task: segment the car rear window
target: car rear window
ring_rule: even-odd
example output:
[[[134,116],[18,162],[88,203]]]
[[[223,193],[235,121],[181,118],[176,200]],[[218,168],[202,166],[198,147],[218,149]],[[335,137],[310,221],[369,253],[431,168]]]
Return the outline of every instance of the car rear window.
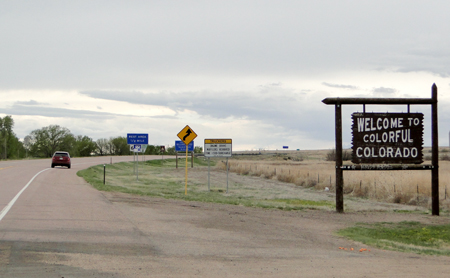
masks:
[[[68,157],[68,153],[55,153],[54,156],[57,156]]]

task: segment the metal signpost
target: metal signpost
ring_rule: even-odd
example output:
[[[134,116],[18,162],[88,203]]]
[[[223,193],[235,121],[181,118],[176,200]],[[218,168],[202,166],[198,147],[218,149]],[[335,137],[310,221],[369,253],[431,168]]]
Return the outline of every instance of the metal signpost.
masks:
[[[176,161],[176,167],[178,170],[178,152],[186,152],[186,145],[183,141],[179,140],[176,140],[175,143]],[[194,151],[194,141],[192,141],[187,145],[188,149],[187,151],[193,153]],[[192,157],[192,161],[191,162],[193,168],[193,155]]]
[[[205,139],[204,142],[204,154],[208,159],[208,189],[210,192],[210,158],[213,157],[226,157],[227,179],[227,191],[226,191],[228,194],[228,158],[232,156],[232,139]]]
[[[142,145],[130,145],[130,149],[133,153],[136,158],[135,160],[134,158],[135,164],[135,168],[136,178],[138,181],[138,174],[139,168],[138,170],[139,160],[139,152],[141,152],[143,148],[142,149]]]
[[[136,178],[138,181],[138,167],[139,163],[138,159],[139,159],[138,153],[141,152],[146,149],[146,145],[148,145],[148,134],[142,133],[128,133],[127,136],[127,144],[130,145],[130,151],[132,151],[134,155],[134,158],[136,154],[135,164],[135,168]]]
[[[177,135],[185,145],[188,146],[190,142],[192,142],[197,136],[197,135],[187,124]],[[186,147],[186,160],[185,167],[186,165],[185,172],[185,195],[187,195],[187,184],[188,164],[188,148]]]
[[[343,213],[344,206],[343,199],[343,170],[431,170],[432,215],[439,215],[439,171],[438,148],[438,125],[437,86],[433,83],[431,98],[382,98],[378,99],[370,98],[326,98],[322,102],[328,105],[335,105],[335,120],[336,158],[336,208],[337,212]],[[353,155],[352,161],[355,165],[343,165],[342,154],[342,105],[363,105],[363,113],[356,113],[352,114],[353,122],[353,145],[352,149]],[[410,113],[410,105],[431,105],[432,165],[423,165],[422,145],[423,141],[423,113]],[[365,105],[407,105],[407,113],[365,113]]]
[[[160,147],[160,151],[162,155],[162,164],[164,159],[165,146],[163,145],[161,146]]]

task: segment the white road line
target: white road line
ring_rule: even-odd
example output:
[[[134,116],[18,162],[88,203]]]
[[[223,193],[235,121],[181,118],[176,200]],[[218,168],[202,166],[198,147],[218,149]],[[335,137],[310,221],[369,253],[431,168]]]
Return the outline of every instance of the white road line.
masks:
[[[0,213],[0,222],[4,217],[6,215],[17,200],[19,197],[32,182],[38,175],[47,170],[51,169],[52,168],[47,168],[37,173],[25,186],[8,204],[8,205],[4,207],[2,211]]]

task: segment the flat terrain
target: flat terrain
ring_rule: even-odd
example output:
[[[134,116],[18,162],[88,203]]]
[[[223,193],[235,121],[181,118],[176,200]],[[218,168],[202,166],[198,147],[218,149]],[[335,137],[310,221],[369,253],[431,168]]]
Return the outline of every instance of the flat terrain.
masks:
[[[110,158],[74,158],[72,170],[62,168],[48,169],[36,177],[0,222],[0,277],[276,277],[448,277],[450,270],[450,258],[443,256],[429,256],[380,250],[336,236],[334,231],[353,225],[358,222],[383,222],[416,221],[432,224],[446,224],[450,222],[448,216],[433,217],[418,210],[412,213],[399,213],[394,210],[417,210],[417,207],[355,199],[346,200],[347,212],[341,215],[329,209],[288,211],[185,201],[97,191],[76,175],[77,171],[92,165],[108,163]],[[0,162],[0,206],[5,207],[33,176],[50,165],[49,161]],[[267,186],[295,186],[277,181],[230,173],[231,181],[262,183]],[[307,189],[301,190],[296,189],[295,194],[309,198],[334,200],[332,193]],[[190,177],[206,178],[203,171],[189,171]],[[224,171],[216,171],[214,179],[223,180]],[[358,252],[363,247],[371,251]]]

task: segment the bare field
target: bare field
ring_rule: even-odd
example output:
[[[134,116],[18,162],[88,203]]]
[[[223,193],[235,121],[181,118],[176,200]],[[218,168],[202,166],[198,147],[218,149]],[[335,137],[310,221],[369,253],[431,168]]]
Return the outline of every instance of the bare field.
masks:
[[[246,175],[295,184],[295,185],[320,191],[335,192],[335,161],[326,161],[327,154],[331,150],[318,150],[316,151],[281,151],[263,152],[259,155],[238,155],[229,160],[229,170],[240,175]],[[344,171],[344,192],[347,197],[358,197],[391,203],[414,205],[426,208],[431,207],[431,171]],[[439,194],[441,207],[448,210],[450,206],[448,199],[447,187],[450,180],[450,161],[440,160],[440,181]],[[226,169],[224,160],[217,165],[223,169]],[[347,161],[343,164],[352,164]],[[424,154],[428,153],[426,148]]]

